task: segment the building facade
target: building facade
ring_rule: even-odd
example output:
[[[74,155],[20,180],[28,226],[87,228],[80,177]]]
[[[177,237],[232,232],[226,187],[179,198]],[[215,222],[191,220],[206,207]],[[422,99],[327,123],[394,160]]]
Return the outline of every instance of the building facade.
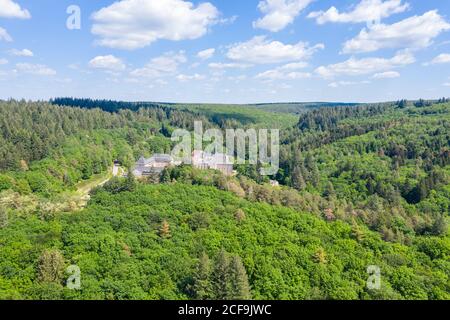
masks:
[[[209,153],[199,150],[195,150],[192,155],[192,165],[197,168],[207,170],[205,169],[209,169],[221,171],[225,175],[233,175],[233,162],[231,159],[231,157],[225,154],[218,153],[214,154]]]
[[[151,158],[145,159],[147,158],[142,157],[137,161],[135,166],[132,172],[135,177],[143,177],[161,173],[164,169],[175,164],[173,159],[170,155],[164,154],[155,154]]]

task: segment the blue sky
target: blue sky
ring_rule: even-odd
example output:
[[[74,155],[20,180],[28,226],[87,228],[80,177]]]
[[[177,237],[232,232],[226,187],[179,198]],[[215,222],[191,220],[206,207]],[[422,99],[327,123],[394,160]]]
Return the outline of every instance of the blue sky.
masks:
[[[141,101],[242,103],[298,101],[326,101],[369,102],[450,96],[450,2],[446,0],[220,0],[201,1],[155,0],[92,1],[88,0],[0,0],[0,98],[46,99],[58,96],[69,96]],[[67,7],[77,5],[80,9],[81,29],[69,29]]]

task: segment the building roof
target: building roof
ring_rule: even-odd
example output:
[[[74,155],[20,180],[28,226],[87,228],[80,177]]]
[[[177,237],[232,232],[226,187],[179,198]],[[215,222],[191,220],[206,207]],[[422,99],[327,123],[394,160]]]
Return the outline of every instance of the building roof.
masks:
[[[199,150],[194,150],[193,155],[192,153],[193,163],[195,165],[203,165],[201,164],[210,165],[233,165],[233,162],[230,156],[222,153],[217,153],[213,154]]]
[[[169,163],[173,162],[173,158],[170,155],[166,154],[155,154],[150,158],[144,158],[143,156],[137,161],[136,165],[139,166],[143,166],[150,165],[153,163],[157,162],[161,163],[162,162]]]

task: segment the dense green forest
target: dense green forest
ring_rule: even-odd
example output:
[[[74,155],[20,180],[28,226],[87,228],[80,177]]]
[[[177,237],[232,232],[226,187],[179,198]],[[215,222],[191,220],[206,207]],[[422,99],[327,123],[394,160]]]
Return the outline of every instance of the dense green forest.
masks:
[[[369,105],[335,104],[289,104],[228,106],[222,105],[179,105],[163,103],[132,103],[83,99],[59,98],[49,102],[0,101],[0,299],[450,299],[450,238],[448,231],[450,204],[450,102],[446,99],[431,101],[402,101]],[[126,170],[139,156],[171,151],[170,134],[176,128],[192,129],[194,120],[203,121],[205,127],[232,128],[281,128],[281,168],[275,177],[261,177],[256,166],[236,166],[237,176],[226,177],[215,171],[198,170],[186,165],[166,169],[161,175],[137,182],[132,176],[109,179],[113,160],[119,160]],[[69,265],[79,266],[81,273],[81,289],[73,290],[66,286]],[[381,289],[368,289],[368,266],[377,266],[381,271]],[[269,185],[269,179],[278,180],[280,187]],[[97,188],[97,181],[108,181]]]

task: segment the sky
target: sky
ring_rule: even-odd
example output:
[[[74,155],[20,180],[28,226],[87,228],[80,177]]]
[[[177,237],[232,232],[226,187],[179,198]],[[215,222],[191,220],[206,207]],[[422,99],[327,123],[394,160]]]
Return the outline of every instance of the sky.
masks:
[[[122,0],[118,1],[96,0],[0,0],[0,99],[11,98],[37,100],[65,96],[120,100],[198,103],[252,103],[321,101],[346,102],[375,102],[422,98],[427,99],[450,96],[450,0],[207,0],[203,1],[165,0]]]

